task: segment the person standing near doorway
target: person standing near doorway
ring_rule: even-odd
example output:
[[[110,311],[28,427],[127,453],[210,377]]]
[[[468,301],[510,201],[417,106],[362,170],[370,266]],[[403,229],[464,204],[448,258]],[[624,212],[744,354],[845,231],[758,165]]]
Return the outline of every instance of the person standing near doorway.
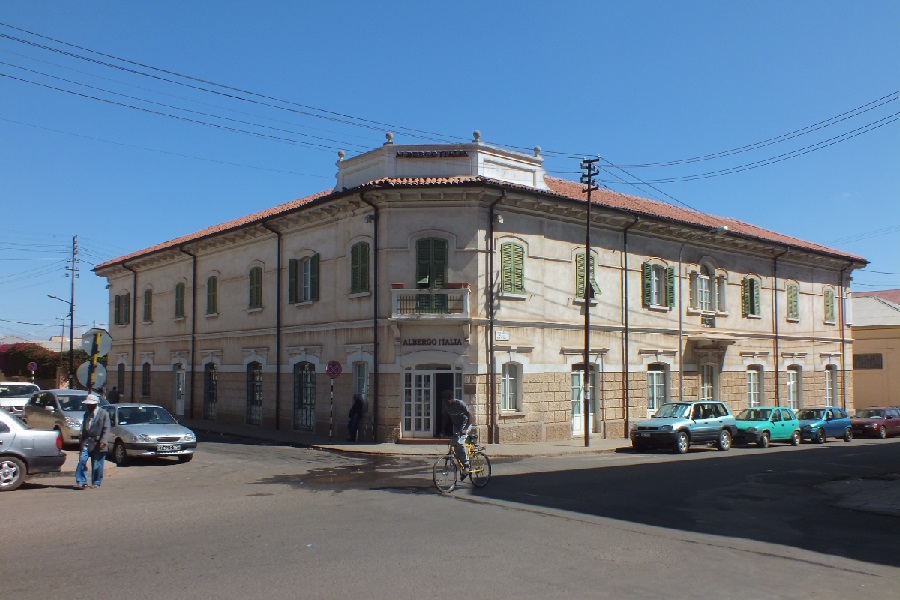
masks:
[[[89,394],[83,402],[85,411],[82,423],[80,452],[78,464],[75,472],[76,484],[75,489],[82,490],[87,487],[87,464],[89,457],[91,461],[91,487],[98,487],[102,484],[104,462],[107,449],[107,438],[110,427],[110,420],[109,413],[104,410],[97,410],[98,402],[97,395]]]
[[[359,421],[364,410],[364,404],[360,394],[353,394],[353,403],[348,415],[349,419],[348,426],[348,441],[353,442],[357,441],[357,436]]]

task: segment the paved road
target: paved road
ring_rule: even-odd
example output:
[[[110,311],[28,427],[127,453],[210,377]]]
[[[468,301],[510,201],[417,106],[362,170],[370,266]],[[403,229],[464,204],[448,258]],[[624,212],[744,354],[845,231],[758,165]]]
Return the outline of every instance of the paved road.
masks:
[[[53,597],[202,598],[455,598],[472,595],[490,598],[800,598],[895,597],[900,581],[900,518],[838,508],[844,496],[835,486],[877,483],[900,465],[900,439],[887,442],[830,443],[824,447],[735,449],[727,453],[698,450],[685,457],[631,453],[500,459],[489,487],[476,492],[467,486],[450,496],[437,495],[430,483],[430,459],[398,456],[363,456],[261,444],[205,442],[191,464],[158,461],[122,468],[110,465],[103,488],[73,492],[71,475],[39,478],[0,499],[4,514],[4,559],[0,565],[3,598],[24,599]]]

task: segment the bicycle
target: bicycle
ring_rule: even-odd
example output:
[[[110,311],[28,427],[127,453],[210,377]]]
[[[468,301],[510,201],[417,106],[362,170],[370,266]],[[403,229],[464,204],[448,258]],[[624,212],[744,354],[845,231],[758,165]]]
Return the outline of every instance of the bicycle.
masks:
[[[467,436],[464,444],[470,465],[468,476],[474,486],[482,489],[489,482],[491,475],[491,463],[485,452],[485,448],[478,444],[477,433],[471,431]],[[435,487],[442,493],[450,493],[456,488],[459,481],[459,471],[464,469],[463,463],[455,455],[452,439],[449,444],[447,453],[436,460],[433,466],[433,479]]]

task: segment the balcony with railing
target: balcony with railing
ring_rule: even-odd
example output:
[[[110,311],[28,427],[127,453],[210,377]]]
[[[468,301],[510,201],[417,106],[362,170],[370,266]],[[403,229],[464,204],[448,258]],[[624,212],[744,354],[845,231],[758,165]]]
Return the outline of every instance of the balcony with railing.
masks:
[[[400,319],[426,319],[431,318],[454,319],[469,319],[469,307],[470,289],[465,285],[458,288],[426,289],[392,289],[392,317]]]

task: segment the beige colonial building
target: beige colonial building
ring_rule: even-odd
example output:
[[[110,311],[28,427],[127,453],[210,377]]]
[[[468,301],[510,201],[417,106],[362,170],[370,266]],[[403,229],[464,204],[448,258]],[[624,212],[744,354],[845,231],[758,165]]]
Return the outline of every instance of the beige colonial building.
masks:
[[[568,439],[589,434],[625,438],[631,425],[669,400],[716,397],[735,410],[753,404],[852,406],[851,341],[844,310],[851,272],[867,264],[864,259],[729,219],[603,190],[592,192],[590,258],[586,260],[587,202],[581,184],[549,177],[543,171],[540,149],[524,154],[487,145],[476,137],[469,145],[385,146],[338,163],[336,188],[102,263],[94,271],[109,281],[113,349],[109,355],[110,378],[128,397],[161,403],[179,415],[266,428],[341,436],[353,392],[366,396],[365,438],[383,441],[440,437],[443,426],[439,392],[448,388],[474,408],[483,440],[506,442]],[[585,313],[590,310],[589,377],[585,378]],[[339,363],[343,372],[332,381],[328,363]],[[582,401],[588,396],[587,423]]]

